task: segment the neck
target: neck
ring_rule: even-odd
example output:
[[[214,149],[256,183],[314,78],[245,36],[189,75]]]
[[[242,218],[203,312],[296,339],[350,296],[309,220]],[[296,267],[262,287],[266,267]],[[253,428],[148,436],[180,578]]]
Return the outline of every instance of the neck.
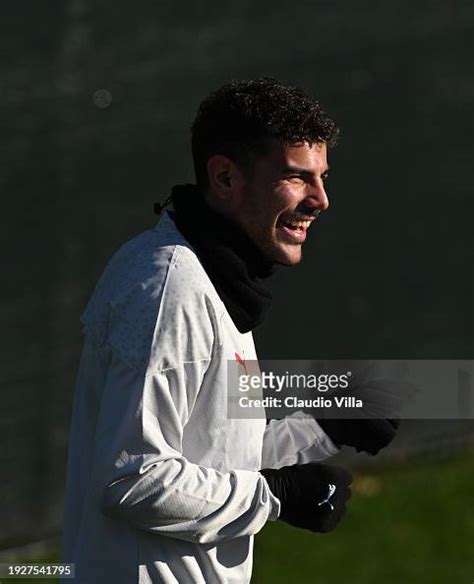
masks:
[[[238,329],[242,332],[247,332],[260,323],[271,299],[270,293],[260,281],[274,272],[274,264],[268,260],[232,217],[223,214],[208,203],[211,196],[202,193],[193,185],[173,187],[172,198],[174,210],[173,218],[178,228],[193,247]]]
[[[225,201],[222,201],[212,190],[208,189],[204,189],[200,191],[203,202],[210,210],[229,221],[232,221],[235,225],[236,223],[229,208]]]

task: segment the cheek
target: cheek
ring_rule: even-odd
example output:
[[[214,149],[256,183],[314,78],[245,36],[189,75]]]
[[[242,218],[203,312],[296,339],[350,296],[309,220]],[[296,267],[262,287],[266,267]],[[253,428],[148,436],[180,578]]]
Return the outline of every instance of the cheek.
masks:
[[[244,199],[245,202],[242,209],[247,225],[251,226],[253,231],[259,232],[263,226],[274,226],[280,214],[294,208],[298,199],[297,189],[291,185],[281,184],[276,187],[273,185],[268,185],[256,186],[246,193]]]
[[[286,211],[295,207],[298,200],[297,188],[289,186],[282,186],[273,191],[272,199],[273,203],[273,208],[279,212]]]

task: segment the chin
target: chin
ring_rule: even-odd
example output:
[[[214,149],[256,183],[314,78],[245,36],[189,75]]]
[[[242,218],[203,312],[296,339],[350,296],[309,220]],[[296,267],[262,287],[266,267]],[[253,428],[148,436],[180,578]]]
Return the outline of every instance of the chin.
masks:
[[[287,266],[297,265],[302,260],[302,246],[286,245],[279,242],[268,242],[270,241],[263,242],[254,240],[257,246],[261,250],[268,260],[276,264]]]
[[[294,249],[289,252],[286,250],[275,250],[275,252],[272,259],[277,263],[283,265],[287,266],[291,266],[296,265],[301,262],[302,258],[302,254],[301,247],[297,248],[299,249]]]
[[[294,266],[300,263],[302,259],[301,255],[300,257],[296,258],[288,258],[276,263],[290,267],[290,266]]]

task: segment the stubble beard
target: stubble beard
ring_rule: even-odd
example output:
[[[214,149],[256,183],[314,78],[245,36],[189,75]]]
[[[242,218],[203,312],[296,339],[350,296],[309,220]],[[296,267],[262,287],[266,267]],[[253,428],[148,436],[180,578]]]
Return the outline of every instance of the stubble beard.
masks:
[[[239,222],[241,227],[259,250],[267,260],[275,264],[289,267],[300,263],[302,256],[301,246],[298,258],[296,260],[290,259],[294,255],[289,255],[280,247],[281,243],[277,237],[277,226],[273,223],[262,229],[261,223],[252,219],[261,215],[258,204],[254,206],[252,203],[257,202],[258,198],[252,188],[248,188],[245,193],[245,197],[247,204],[241,217]],[[249,220],[245,221],[246,216]]]

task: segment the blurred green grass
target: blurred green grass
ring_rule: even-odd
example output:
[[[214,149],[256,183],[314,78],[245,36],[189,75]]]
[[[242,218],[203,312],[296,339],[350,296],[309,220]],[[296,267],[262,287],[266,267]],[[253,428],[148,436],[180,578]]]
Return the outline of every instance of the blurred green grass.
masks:
[[[274,584],[292,582],[299,584],[381,584],[421,584],[474,583],[474,465],[471,457],[465,457],[437,463],[413,463],[384,470],[356,473],[353,485],[353,494],[347,516],[333,533],[321,535],[299,530],[280,522],[270,523],[256,536],[252,584]],[[56,579],[21,579],[22,584],[50,584],[57,583]],[[58,562],[58,554],[53,553],[50,557],[27,561]]]
[[[438,463],[417,463],[375,472],[356,474],[348,514],[335,531],[329,534],[316,534],[296,529],[280,522],[268,523],[256,538],[253,584],[293,582],[300,584],[340,584],[349,582],[357,584],[398,584],[402,583],[433,584],[451,582],[471,584],[474,580],[474,465],[470,456]]]

